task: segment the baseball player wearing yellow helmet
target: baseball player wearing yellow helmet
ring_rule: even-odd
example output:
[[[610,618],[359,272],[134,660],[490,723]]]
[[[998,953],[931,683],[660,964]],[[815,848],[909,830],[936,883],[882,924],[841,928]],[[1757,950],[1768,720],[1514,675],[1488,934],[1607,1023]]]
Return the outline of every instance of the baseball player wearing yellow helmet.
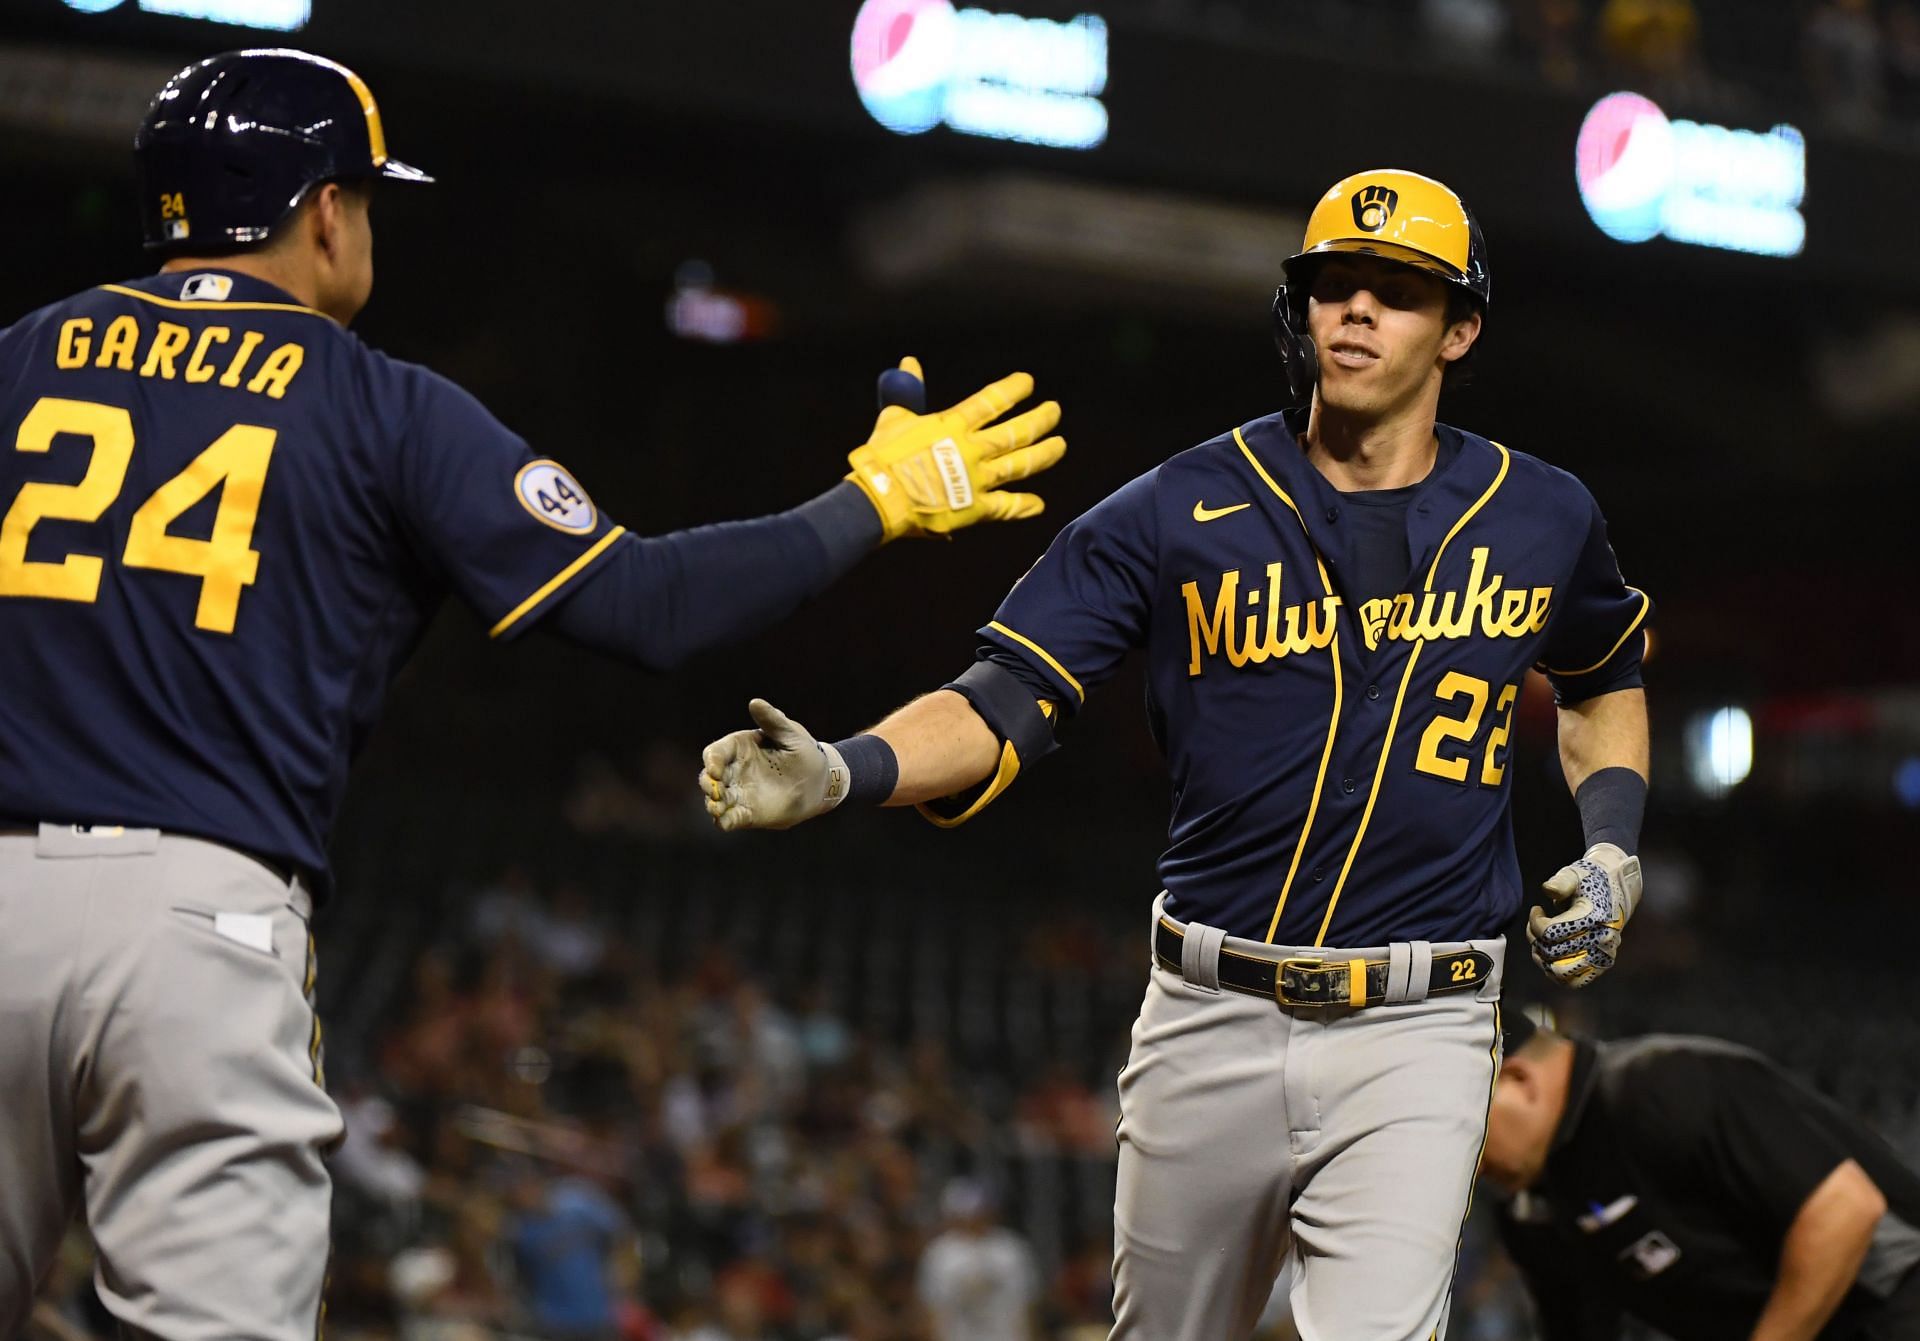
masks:
[[[1137,647],[1148,654],[1149,720],[1169,764],[1173,813],[1151,923],[1152,971],[1120,1086],[1114,1337],[1130,1341],[1217,1341],[1248,1336],[1281,1266],[1290,1268],[1292,1314],[1306,1341],[1421,1341],[1446,1334],[1454,1264],[1497,1067],[1504,928],[1525,903],[1509,815],[1513,710],[1529,669],[1544,665],[1557,691],[1560,755],[1586,827],[1588,850],[1546,883],[1557,916],[1535,908],[1528,933],[1541,966],[1576,987],[1609,968],[1640,887],[1636,848],[1649,751],[1640,670],[1648,598],[1623,583],[1596,503],[1576,478],[1537,459],[1435,420],[1443,384],[1458,380],[1480,337],[1490,293],[1485,244],[1460,197],[1437,181],[1402,170],[1350,176],[1319,199],[1275,303],[1276,334],[1294,404],[1172,457],[1068,525],[980,631],[981,657],[962,676],[856,737],[825,745],[762,700],[751,705],[758,726],[710,744],[700,782],[720,828],[786,828],[846,802],[918,803],[946,824],[977,812],[1055,745],[1054,730]]]

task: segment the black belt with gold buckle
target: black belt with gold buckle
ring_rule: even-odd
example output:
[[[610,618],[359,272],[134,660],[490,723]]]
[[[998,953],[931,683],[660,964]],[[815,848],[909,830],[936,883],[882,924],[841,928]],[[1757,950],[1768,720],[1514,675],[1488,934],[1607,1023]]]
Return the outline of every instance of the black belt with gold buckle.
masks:
[[[1221,948],[1218,960],[1218,979],[1220,986],[1292,1007],[1378,1006],[1386,1002],[1390,964],[1384,960],[1289,958],[1277,962]],[[1491,953],[1470,949],[1432,956],[1427,995],[1479,990],[1495,966]],[[1162,967],[1176,973],[1183,972],[1183,933],[1162,920],[1155,927],[1155,954]]]

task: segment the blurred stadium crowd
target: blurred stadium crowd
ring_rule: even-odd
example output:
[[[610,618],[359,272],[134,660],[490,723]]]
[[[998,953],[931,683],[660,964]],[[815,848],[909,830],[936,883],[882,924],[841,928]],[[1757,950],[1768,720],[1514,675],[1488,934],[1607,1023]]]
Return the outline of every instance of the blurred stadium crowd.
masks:
[[[337,1333],[397,1326],[401,1335],[671,1336],[702,1341],[925,1335],[945,1296],[920,1270],[944,1216],[954,1234],[978,1239],[987,1229],[986,1181],[1021,1153],[1103,1156],[1112,1120],[1084,1084],[1054,1076],[1010,1097],[958,1073],[941,1038],[924,1035],[902,1044],[875,1035],[818,980],[793,983],[737,938],[749,907],[722,910],[730,931],[684,949],[684,974],[659,976],[637,963],[637,934],[575,888],[542,893],[513,873],[476,899],[473,918],[457,935],[421,947],[403,1009],[368,1039],[368,1073],[343,1093],[352,1134],[336,1161],[342,1220],[334,1300]],[[1029,1254],[1021,1248],[1004,1265],[1016,1320],[1041,1303]],[[1060,1322],[1100,1317],[1105,1297],[1066,1292],[1050,1308]]]

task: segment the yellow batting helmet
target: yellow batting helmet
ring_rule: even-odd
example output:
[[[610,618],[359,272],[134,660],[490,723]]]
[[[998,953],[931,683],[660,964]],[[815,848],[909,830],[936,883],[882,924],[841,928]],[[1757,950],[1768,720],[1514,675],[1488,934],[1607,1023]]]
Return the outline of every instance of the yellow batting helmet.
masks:
[[[1303,403],[1310,398],[1317,378],[1317,358],[1305,324],[1309,276],[1319,260],[1332,253],[1361,253],[1412,266],[1437,275],[1462,292],[1483,313],[1491,298],[1485,241],[1477,222],[1460,197],[1440,181],[1402,169],[1378,169],[1347,176],[1322,195],[1310,214],[1301,250],[1283,263],[1285,280],[1276,292],[1273,311],[1276,338],[1294,396]]]

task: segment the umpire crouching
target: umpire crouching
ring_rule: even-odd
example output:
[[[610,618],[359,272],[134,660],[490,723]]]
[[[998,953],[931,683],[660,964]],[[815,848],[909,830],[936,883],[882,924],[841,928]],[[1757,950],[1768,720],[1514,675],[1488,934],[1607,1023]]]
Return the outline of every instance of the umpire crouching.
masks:
[[[1492,1105],[1481,1173],[1516,1194],[1501,1212],[1502,1235],[1529,1288],[1546,1341],[1615,1341],[1628,1313],[1679,1341],[1889,1341],[1920,1336],[1920,1177],[1865,1125],[1750,1050],[1707,1038],[1660,1036],[1601,1043],[1569,1039],[1523,1020],[1509,1035]]]

